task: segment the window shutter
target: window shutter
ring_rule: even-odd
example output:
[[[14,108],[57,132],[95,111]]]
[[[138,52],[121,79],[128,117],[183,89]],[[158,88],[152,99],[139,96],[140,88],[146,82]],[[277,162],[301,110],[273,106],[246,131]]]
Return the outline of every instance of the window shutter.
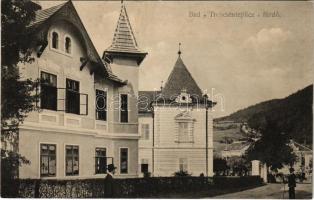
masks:
[[[191,122],[189,124],[189,140],[190,142],[194,142],[194,124],[195,123]]]
[[[175,142],[179,142],[179,123],[175,123],[175,132],[174,130],[175,136],[174,134],[175,138]]]

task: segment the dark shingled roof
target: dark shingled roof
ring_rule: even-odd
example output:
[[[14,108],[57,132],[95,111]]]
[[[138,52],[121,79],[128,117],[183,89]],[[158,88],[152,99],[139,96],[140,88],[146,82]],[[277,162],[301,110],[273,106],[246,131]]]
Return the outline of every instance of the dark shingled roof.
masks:
[[[146,53],[139,49],[130,23],[129,20],[126,9],[124,4],[122,3],[120,14],[117,25],[114,35],[113,41],[111,45],[107,50],[106,48],[106,52],[115,52],[122,53],[120,52],[129,53],[142,54],[146,54]]]
[[[202,92],[185,65],[182,60],[180,56],[179,56],[171,73],[169,76],[165,86],[162,91],[162,95],[166,98],[174,97],[180,94],[183,89],[185,89],[188,94],[195,96],[197,95],[200,99],[202,96]]]
[[[39,10],[35,12],[36,15],[34,21],[32,21],[29,25],[29,26],[33,26],[42,24],[44,22],[54,14],[66,4],[67,2],[60,4],[43,10]]]
[[[141,113],[150,113],[151,111],[151,103],[160,95],[160,91],[139,91],[138,97],[139,95],[138,102],[138,112]]]

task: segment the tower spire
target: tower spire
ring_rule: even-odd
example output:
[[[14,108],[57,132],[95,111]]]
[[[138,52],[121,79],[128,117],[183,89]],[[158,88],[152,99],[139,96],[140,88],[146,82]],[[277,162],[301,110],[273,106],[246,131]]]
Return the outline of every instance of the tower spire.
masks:
[[[180,58],[182,52],[181,51],[181,43],[179,43],[179,49],[178,54]]]

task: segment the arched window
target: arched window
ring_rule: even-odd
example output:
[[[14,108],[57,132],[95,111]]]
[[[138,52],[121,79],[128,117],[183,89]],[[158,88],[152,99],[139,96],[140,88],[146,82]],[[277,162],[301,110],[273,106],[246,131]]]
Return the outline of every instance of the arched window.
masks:
[[[71,53],[71,39],[68,37],[66,37],[65,40],[65,52],[69,54]]]
[[[59,38],[58,33],[54,32],[52,34],[52,48],[57,49],[58,49],[58,42]]]

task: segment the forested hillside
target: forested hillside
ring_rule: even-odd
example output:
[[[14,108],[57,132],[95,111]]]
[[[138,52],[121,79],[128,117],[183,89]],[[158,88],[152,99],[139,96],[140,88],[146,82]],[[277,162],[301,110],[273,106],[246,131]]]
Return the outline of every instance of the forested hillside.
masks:
[[[313,84],[305,88],[294,93],[285,98],[281,99],[275,99],[263,102],[238,111],[228,116],[216,119],[214,121],[223,121],[227,120],[236,121],[244,121],[248,122],[250,126],[254,128],[258,128],[264,125],[266,120],[276,121],[283,132],[289,134],[289,137],[301,143],[305,143],[308,145],[312,145],[313,116],[313,112],[312,108],[313,102]]]

